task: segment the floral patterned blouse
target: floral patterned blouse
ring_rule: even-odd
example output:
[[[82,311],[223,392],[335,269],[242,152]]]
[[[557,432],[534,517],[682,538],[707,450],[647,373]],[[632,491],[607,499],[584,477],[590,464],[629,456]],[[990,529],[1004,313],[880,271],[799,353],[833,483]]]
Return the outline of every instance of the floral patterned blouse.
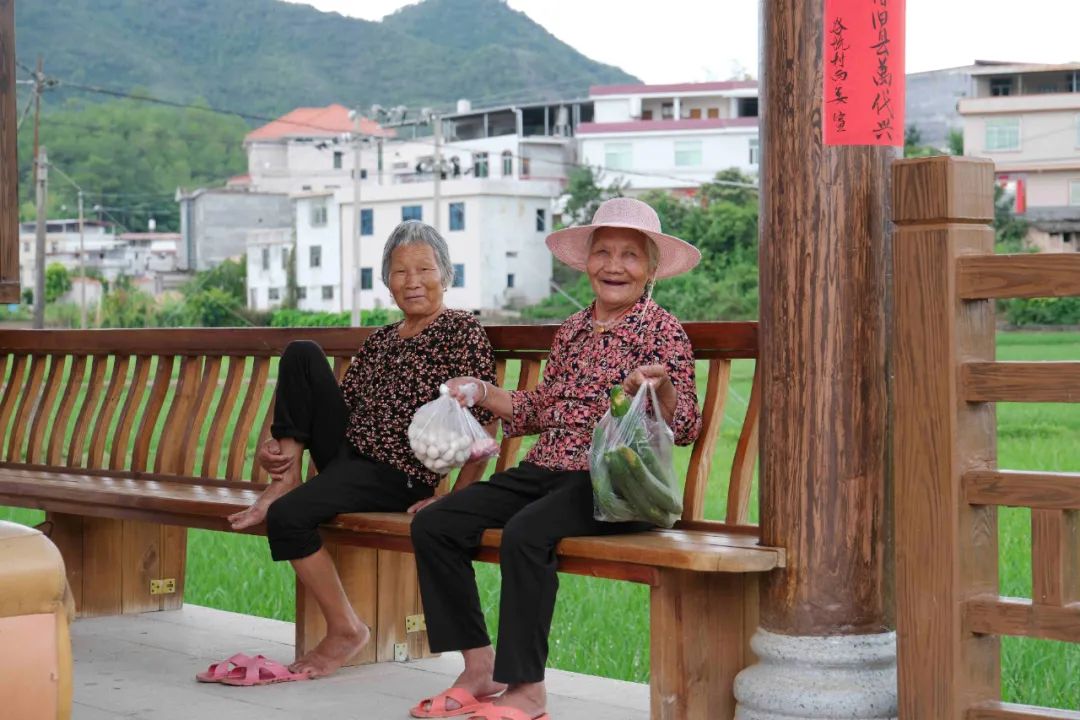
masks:
[[[443,311],[429,326],[415,336],[405,339],[399,335],[400,322],[380,328],[369,336],[355,355],[340,384],[350,414],[345,435],[360,454],[402,470],[413,480],[437,487],[441,477],[423,466],[416,458],[408,442],[407,429],[415,412],[420,406],[438,397],[440,384],[454,377],[471,376],[492,382],[496,380],[494,355],[487,335],[475,318],[467,312],[447,309]],[[482,425],[492,422],[493,416],[486,410],[475,408],[471,410]]]
[[[589,470],[588,456],[593,429],[608,409],[610,387],[623,382],[630,372],[643,365],[664,364],[678,395],[672,428],[676,444],[687,445],[697,439],[701,426],[701,417],[697,402],[694,357],[691,342],[677,319],[644,295],[625,317],[607,332],[594,333],[592,322],[592,306],[569,317],[556,332],[541,382],[534,391],[512,391],[513,418],[503,425],[504,433],[510,436],[540,433],[538,440],[524,460],[552,470]]]

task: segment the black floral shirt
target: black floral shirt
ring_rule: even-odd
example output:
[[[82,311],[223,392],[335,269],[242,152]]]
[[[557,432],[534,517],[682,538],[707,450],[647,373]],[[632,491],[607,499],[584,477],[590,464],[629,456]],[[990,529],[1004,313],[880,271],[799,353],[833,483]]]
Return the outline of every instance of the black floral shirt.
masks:
[[[400,469],[412,479],[436,487],[442,477],[423,466],[415,457],[408,440],[407,430],[416,409],[439,396],[439,385],[457,376],[472,376],[494,383],[496,379],[494,356],[487,334],[471,314],[457,310],[446,310],[416,336],[404,340],[398,333],[400,322],[381,328],[370,335],[356,354],[341,383],[349,414],[346,436],[360,454]],[[491,423],[494,417],[486,410],[475,408],[471,411],[481,424]]]
[[[676,445],[688,445],[697,438],[701,427],[701,415],[697,403],[694,353],[688,337],[677,318],[644,296],[619,323],[606,332],[595,333],[592,326],[592,306],[571,316],[560,327],[554,339],[541,383],[532,391],[512,392],[513,418],[502,426],[508,436],[539,433],[539,438],[524,460],[546,468],[560,470],[588,470],[592,431],[610,406],[608,393],[611,387],[622,382],[637,367],[652,364],[664,364],[678,395],[672,425]]]

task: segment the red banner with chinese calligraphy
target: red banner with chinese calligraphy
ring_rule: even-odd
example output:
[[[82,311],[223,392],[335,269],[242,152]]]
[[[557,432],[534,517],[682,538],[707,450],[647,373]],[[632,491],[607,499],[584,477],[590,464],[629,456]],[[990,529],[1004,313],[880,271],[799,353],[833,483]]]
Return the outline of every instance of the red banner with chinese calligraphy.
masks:
[[[905,0],[825,0],[823,125],[824,141],[826,145],[869,145],[902,146],[904,141],[905,74],[904,70]]]

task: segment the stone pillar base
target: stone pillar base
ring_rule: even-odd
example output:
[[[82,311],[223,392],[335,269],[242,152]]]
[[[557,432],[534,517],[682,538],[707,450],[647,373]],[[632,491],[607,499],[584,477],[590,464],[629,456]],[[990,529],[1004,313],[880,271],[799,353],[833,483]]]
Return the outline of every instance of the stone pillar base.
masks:
[[[780,635],[759,629],[750,641],[759,663],[744,669],[735,680],[734,692],[738,703],[734,720],[894,720],[897,715],[896,636],[894,632],[882,634],[816,637]]]

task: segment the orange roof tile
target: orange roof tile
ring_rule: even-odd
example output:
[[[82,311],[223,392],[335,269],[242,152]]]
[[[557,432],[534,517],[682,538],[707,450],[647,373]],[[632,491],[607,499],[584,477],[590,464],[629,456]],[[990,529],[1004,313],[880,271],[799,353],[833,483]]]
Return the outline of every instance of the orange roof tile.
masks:
[[[290,137],[329,137],[352,132],[354,128],[353,121],[348,118],[349,109],[339,104],[333,104],[326,107],[313,108],[309,107],[298,108],[269,123],[254,130],[245,137],[245,142],[282,139]],[[383,128],[377,123],[363,116],[360,125],[361,132],[366,135],[392,137],[395,133],[391,130]]]

